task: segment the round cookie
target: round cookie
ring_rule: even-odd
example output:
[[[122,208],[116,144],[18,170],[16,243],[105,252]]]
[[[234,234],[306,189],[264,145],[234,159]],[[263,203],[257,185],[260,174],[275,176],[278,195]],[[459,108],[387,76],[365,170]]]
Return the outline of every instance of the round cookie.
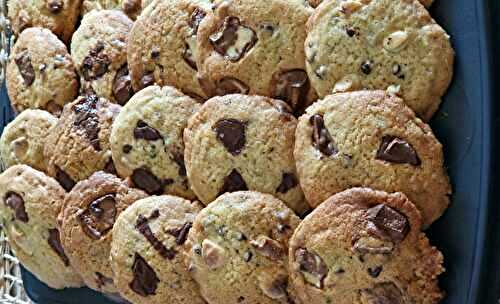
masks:
[[[287,253],[289,239],[300,220],[286,205],[271,195],[248,191],[224,194],[200,212],[196,218],[186,243],[189,249],[187,259],[192,276],[199,284],[202,295],[209,304],[224,303],[266,304],[275,303],[293,303],[287,287],[288,275],[287,267],[288,259]]]
[[[442,146],[435,137],[429,126],[416,117],[414,113],[400,98],[382,91],[362,91],[331,95],[309,107],[306,112],[299,120],[296,133],[296,140],[294,153],[301,186],[309,203],[314,207],[318,205],[333,194],[355,186],[369,187],[390,192],[400,191],[406,194],[422,213],[424,228],[428,226],[441,215],[448,206],[451,187],[443,165],[443,155]]]
[[[153,2],[145,8],[135,24],[131,32],[128,47],[128,60],[133,86],[137,91],[156,82],[160,85],[168,85],[176,87],[188,95],[200,100],[206,99],[206,96],[201,88],[196,76],[197,66],[195,58],[198,49],[196,39],[198,26],[201,21],[211,10],[211,6],[209,0],[178,0],[164,1],[160,0]]]
[[[404,303],[427,304],[438,303],[445,294],[439,290],[437,276],[444,272],[442,255],[436,248],[431,246],[425,234],[421,232],[422,222],[419,212],[403,193],[390,194],[366,188],[354,188],[332,196],[304,219],[294,233],[290,241],[289,260],[290,286],[302,303],[314,304],[335,303],[341,304],[364,303]]]
[[[339,2],[335,0],[324,3],[318,7],[308,23],[308,33],[306,41],[307,70],[312,84],[321,98],[332,93],[370,89],[379,89],[392,91],[403,97],[407,105],[425,120],[429,120],[438,108],[442,97],[451,82],[453,71],[454,53],[447,34],[431,17],[425,8],[416,0],[377,0],[361,1],[351,0]]]
[[[201,209],[201,205],[178,197],[167,195],[163,196],[155,196],[139,200],[118,217],[113,228],[113,238],[111,246],[111,264],[115,278],[114,282],[121,295],[132,302],[146,304],[165,303],[166,298],[170,303],[183,304],[204,304],[205,302],[199,293],[199,288],[190,275],[184,261],[185,241],[196,215]]]
[[[233,94],[210,99],[201,107],[200,111],[191,118],[187,127],[184,132],[184,138],[186,146],[185,157],[187,172],[192,188],[202,202],[206,205],[223,193],[244,190],[252,190],[271,194],[282,200],[299,214],[303,214],[308,208],[298,181],[293,155],[294,137],[297,120],[288,112],[290,109],[285,102],[264,97]]]
[[[57,182],[43,173],[25,165],[14,165],[0,175],[0,216],[3,230],[7,235],[11,246],[22,265],[51,288],[60,289],[68,287],[83,287],[83,281],[71,266],[60,241],[60,236],[57,224],[57,216],[61,209],[64,200],[65,192]]]
[[[226,1],[215,1],[213,13],[209,13],[200,25],[198,33],[198,48],[197,59],[199,71],[198,75],[203,88],[209,96],[230,94],[235,93],[268,96],[286,101],[296,112],[300,112],[315,99],[315,93],[311,87],[305,69],[304,41],[306,36],[305,25],[312,12],[312,8],[300,1],[277,0],[261,1],[238,0]]]
[[[77,97],[78,89],[78,79],[73,62],[64,44],[48,29],[36,28],[29,28],[22,32],[14,46],[7,65],[6,75],[8,94],[13,107],[18,112],[32,108],[37,108],[46,110],[59,117],[63,105]]]
[[[47,162],[47,173],[58,180],[65,190],[70,191],[76,182],[87,178],[93,173],[100,170],[104,170],[111,173],[115,172],[114,165],[112,161],[109,139],[113,121],[122,107],[90,94],[89,96],[81,97],[64,107],[63,112],[58,122],[47,137],[44,149],[44,155]]]
[[[25,164],[41,171],[46,171],[46,162],[43,153],[45,142],[50,130],[57,122],[57,118],[45,111],[39,110],[27,110],[22,112],[11,122],[5,127],[0,139],[0,153],[3,164],[8,167],[18,164]]]
[[[184,151],[183,132],[188,123],[188,119],[198,110],[199,106],[196,101],[171,87],[150,86],[135,94],[123,109],[114,122],[110,138],[112,155],[118,175],[124,178],[130,177],[135,186],[151,194],[169,194],[181,196],[190,199],[196,198],[189,185],[184,164]]]
[[[113,283],[113,274],[109,259],[112,237],[111,231],[116,219],[125,209],[136,201],[145,197],[145,193],[140,190],[132,188],[125,182],[110,174],[102,172],[96,172],[86,180],[80,182],[65,196],[64,207],[59,216],[59,220],[61,235],[61,242],[73,267],[80,273],[87,286],[95,290],[107,293],[115,293],[116,289]]]
[[[79,27],[73,36],[71,44],[71,53],[74,60],[81,79],[81,92],[84,94],[95,94],[99,96],[121,105],[125,104],[133,94],[133,91],[127,65],[127,42],[129,33],[132,28],[133,22],[123,12],[116,10],[94,10],[84,16]]]
[[[8,6],[8,16],[13,31],[15,35],[19,35],[24,30],[31,27],[36,27],[47,28],[65,42],[69,42],[74,31],[77,20],[80,10],[80,0],[16,0],[9,0],[7,4]]]
[[[142,8],[141,5],[141,0],[83,0],[82,5],[82,10],[81,12],[82,16],[94,10],[120,10],[124,12],[127,16],[133,20],[135,20],[140,13]]]

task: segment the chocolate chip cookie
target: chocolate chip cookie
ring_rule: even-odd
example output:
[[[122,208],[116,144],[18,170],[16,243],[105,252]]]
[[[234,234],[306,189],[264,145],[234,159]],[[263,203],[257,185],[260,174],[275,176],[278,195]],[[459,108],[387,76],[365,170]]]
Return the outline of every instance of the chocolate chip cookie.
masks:
[[[309,4],[310,5],[315,8],[319,6],[320,4],[324,2],[328,2],[329,1],[319,0],[308,0]],[[430,7],[433,2],[433,0],[420,0],[418,1],[426,7]],[[333,1],[339,1],[337,0],[330,0]]]
[[[299,218],[284,203],[270,195],[247,191],[224,194],[198,214],[188,235],[187,245],[189,250],[187,260],[192,276],[200,285],[201,293],[208,303],[237,303],[256,304],[279,303],[293,303],[287,287],[288,279],[287,263],[288,241],[299,222]]]
[[[382,91],[362,91],[331,95],[309,107],[306,112],[300,119],[297,127],[295,149],[294,153],[301,186],[309,203],[313,206],[317,206],[333,194],[355,186],[369,187],[390,192],[400,191],[406,194],[422,213],[424,228],[428,226],[441,215],[448,206],[451,187],[443,165],[443,155],[442,146],[435,137],[429,126],[416,117],[414,113],[400,98]]]
[[[8,167],[18,164],[25,164],[41,171],[46,171],[46,162],[43,153],[45,142],[50,130],[57,122],[57,118],[45,111],[39,110],[25,110],[4,128],[3,132],[0,139],[0,153],[3,164]]]
[[[8,16],[14,34],[18,35],[24,30],[31,27],[37,27],[46,28],[50,30],[62,40],[68,44],[74,31],[77,20],[80,10],[80,0],[10,0],[7,2],[8,10]]]
[[[425,8],[416,0],[372,0],[366,1],[349,0],[345,1],[329,1],[318,7],[308,23],[308,35],[306,41],[307,70],[312,84],[321,97],[337,92],[354,91],[364,89],[386,89],[401,96],[410,107],[424,120],[429,120],[438,108],[442,97],[450,83],[453,72],[454,53],[447,34],[431,17]]]
[[[139,19],[135,24],[130,35],[128,47],[128,59],[133,87],[138,90],[155,83],[162,85],[170,85],[199,100],[204,100],[206,96],[201,88],[196,76],[196,72],[198,68],[195,57],[198,51],[196,38],[199,24],[211,9],[209,0],[171,0],[169,1],[154,1],[145,8]]]
[[[264,1],[235,0],[231,1],[218,0],[214,2],[214,10],[208,14],[200,24],[197,38],[198,44],[197,58],[200,81],[205,92],[209,96],[230,94],[234,93],[267,96],[283,100],[289,104],[293,110],[299,112],[315,99],[315,94],[310,84],[305,68],[304,40],[306,36],[305,25],[313,9],[297,1],[274,0]]]
[[[65,196],[64,207],[59,216],[59,221],[61,229],[61,242],[72,265],[78,270],[87,286],[95,290],[110,293],[116,292],[113,280],[113,274],[109,259],[112,237],[111,231],[117,217],[129,206],[146,195],[143,191],[130,187],[127,183],[110,174],[102,172],[97,172],[86,180],[80,182]]]
[[[196,101],[171,87],[150,86],[137,93],[125,106],[114,122],[110,138],[112,155],[118,175],[124,178],[130,177],[135,186],[151,194],[171,194],[181,196],[192,200],[196,197],[190,188],[184,162],[184,151],[183,132],[190,117],[200,108]]]
[[[250,96],[234,94],[210,99],[201,107],[200,111],[191,118],[184,134],[184,139],[186,144],[185,157],[187,172],[192,188],[202,202],[206,205],[223,193],[244,190],[252,190],[271,194],[282,200],[291,208],[300,214],[304,213],[308,208],[299,184],[293,156],[294,135],[297,122],[287,104],[281,101],[259,96]]]
[[[94,10],[83,17],[81,24],[73,36],[71,44],[71,53],[77,67],[81,80],[81,94],[95,94],[99,96],[121,105],[125,104],[133,94],[130,77],[127,65],[127,39],[133,23],[123,12],[116,10]]]
[[[121,10],[134,21],[140,13],[142,8],[141,5],[141,0],[83,0],[82,5],[82,9],[81,14],[84,15],[94,10]]]
[[[14,46],[7,65],[6,75],[8,94],[13,108],[18,112],[28,109],[37,108],[46,110],[57,116],[61,113],[63,105],[75,99],[78,92],[78,79],[73,62],[63,42],[47,29],[37,28],[29,28],[22,32]]]
[[[0,216],[3,230],[9,238],[9,243],[22,265],[42,281],[52,288],[61,289],[67,287],[78,287],[83,286],[83,281],[73,268],[60,242],[60,235],[57,225],[57,216],[63,204],[65,193],[57,181],[41,172],[25,165],[14,165],[0,175]]]
[[[111,264],[114,274],[116,286],[122,296],[134,303],[150,304],[170,302],[180,304],[204,304],[205,302],[201,297],[198,286],[191,277],[184,263],[185,243],[189,231],[193,224],[196,215],[201,209],[201,205],[175,196],[164,195],[142,199],[136,202],[118,217],[113,228],[113,238],[111,246]]]
[[[290,240],[289,260],[290,284],[298,298],[304,303],[313,304],[336,303],[341,304],[364,303],[404,303],[427,304],[438,303],[445,294],[439,290],[437,276],[444,272],[442,255],[436,248],[431,246],[425,234],[421,232],[422,220],[419,212],[403,193],[390,194],[366,188],[354,188],[335,195],[322,204],[302,221]]]
[[[58,180],[65,190],[71,190],[75,183],[88,177],[97,171],[104,170],[111,173],[116,173],[112,159],[109,138],[113,121],[120,111],[121,107],[95,95],[89,95],[78,99],[64,107],[61,117],[56,125],[47,137],[44,153],[47,163],[47,173]]]

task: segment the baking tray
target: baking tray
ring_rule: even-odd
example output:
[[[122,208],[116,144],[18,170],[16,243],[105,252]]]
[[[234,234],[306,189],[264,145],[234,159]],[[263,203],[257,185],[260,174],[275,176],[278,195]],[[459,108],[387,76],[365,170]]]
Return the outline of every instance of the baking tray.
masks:
[[[454,79],[441,108],[430,123],[439,140],[443,143],[446,162],[453,186],[452,204],[443,217],[427,231],[432,243],[442,251],[445,257],[446,273],[440,277],[440,285],[448,294],[442,304],[481,304],[498,303],[500,287],[500,254],[496,250],[500,245],[500,207],[496,201],[500,196],[500,178],[495,173],[500,171],[500,162],[494,157],[500,153],[500,144],[494,140],[495,130],[500,130],[500,105],[493,102],[495,99],[500,103],[500,90],[493,85],[500,84],[500,78],[492,73],[500,67],[500,19],[496,17],[500,11],[500,0],[436,0],[430,12],[434,17],[450,34],[456,53],[456,62]],[[112,303],[101,295],[85,288],[59,291],[52,290],[37,280],[28,272],[23,269],[23,279],[28,294],[33,301],[40,304],[78,303]],[[0,94],[0,104],[2,108],[2,126],[13,117],[4,88]]]

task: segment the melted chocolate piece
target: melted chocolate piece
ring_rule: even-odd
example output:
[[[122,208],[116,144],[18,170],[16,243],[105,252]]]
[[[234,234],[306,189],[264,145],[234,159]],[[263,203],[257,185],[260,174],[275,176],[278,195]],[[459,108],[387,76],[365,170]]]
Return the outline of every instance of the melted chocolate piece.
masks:
[[[138,254],[136,253],[134,258],[134,262],[132,268],[133,273],[134,277],[133,281],[128,286],[136,293],[144,297],[156,294],[156,290],[160,281],[152,267],[148,265],[146,261]]]
[[[136,127],[134,128],[133,133],[135,139],[142,139],[150,141],[154,141],[157,140],[162,139],[162,137],[158,130],[150,126],[145,122],[141,120],[140,119],[137,123]]]
[[[418,166],[422,163],[413,147],[407,142],[399,138],[392,136],[384,136],[381,143],[376,155],[376,159],[382,160],[394,163],[403,164],[409,164],[414,166]]]
[[[98,240],[112,229],[117,215],[116,203],[115,198],[115,194],[107,194],[90,203],[84,211],[78,215],[79,222],[85,234],[94,240]]]
[[[383,204],[380,204],[367,210],[366,214],[366,218],[368,222],[368,232],[373,235],[385,240],[389,240],[397,243],[402,241],[406,236],[410,229],[409,222],[405,215]]]
[[[140,88],[142,89],[155,84],[155,78],[153,72],[152,72],[144,75],[143,76],[140,81]]]
[[[56,253],[62,260],[65,266],[68,267],[70,264],[68,257],[67,257],[61,244],[59,231],[56,229],[49,229],[49,234],[48,243],[49,245]]]
[[[166,259],[171,260],[175,257],[177,253],[174,249],[170,249],[166,248],[164,244],[159,241],[153,233],[149,225],[149,220],[157,218],[159,215],[159,211],[155,210],[149,219],[144,217],[145,216],[139,215],[136,224],[136,228],[147,240],[153,247],[162,257]]]
[[[75,118],[73,124],[74,127],[80,130],[82,130],[85,136],[90,142],[91,146],[97,151],[101,151],[99,139],[99,133],[100,129],[99,124],[98,110],[99,98],[94,95],[90,95],[84,97],[80,99],[78,103],[74,105],[73,109],[75,114]]]
[[[245,133],[246,124],[236,119],[230,119],[222,119],[216,122],[212,129],[215,131],[218,140],[223,144],[227,151],[234,155],[240,154],[245,145],[246,138]]]
[[[100,289],[106,285],[111,285],[114,283],[112,279],[105,276],[101,273],[100,272],[96,272],[95,274],[97,278],[96,277],[96,282],[99,289]]]
[[[127,65],[125,65],[118,70],[113,82],[112,93],[119,105],[125,105],[129,99],[133,96],[134,93],[131,82],[131,77],[130,77]]]
[[[190,222],[186,222],[180,228],[176,229],[171,229],[166,232],[177,238],[176,239],[176,243],[177,245],[181,245],[184,244],[187,238],[189,231],[192,227],[192,223]]]
[[[227,59],[234,62],[239,60],[255,45],[258,40],[254,30],[248,27],[241,25],[239,17],[229,16],[225,18],[224,22],[217,32],[209,36],[209,40],[216,51]]]
[[[281,183],[276,190],[276,192],[281,193],[286,193],[291,189],[298,185],[298,180],[293,173],[283,173],[282,177],[282,181]]]
[[[310,117],[310,122],[313,127],[312,138],[313,146],[323,154],[326,156],[333,156],[339,152],[336,147],[332,137],[327,129],[324,124],[323,116],[319,114],[316,114]]]
[[[53,14],[57,14],[61,11],[62,11],[64,3],[60,0],[48,0],[47,3],[47,9]]]
[[[30,220],[29,219],[27,212],[26,214],[25,203],[22,197],[18,194],[14,192],[10,191],[8,192],[7,192],[4,198],[5,205],[14,210],[14,214],[15,218],[16,219],[22,222],[26,223]]]
[[[67,192],[71,191],[71,189],[75,186],[76,182],[65,172],[57,166],[55,166],[56,174],[56,179]]]
[[[299,265],[299,270],[307,274],[305,278],[307,282],[321,289],[323,288],[323,282],[329,271],[327,266],[321,257],[316,254],[309,251],[303,248],[299,248],[295,253],[295,260]]]
[[[167,179],[161,180],[152,173],[149,169],[145,168],[139,168],[134,170],[132,176],[131,175],[132,180],[137,187],[145,191],[151,195],[158,195],[163,193],[163,188],[168,185],[174,182],[172,179]]]
[[[96,45],[84,59],[82,63],[82,68],[81,66],[83,76],[86,81],[96,80],[104,75],[108,70],[108,68],[111,63],[111,61],[108,56],[103,53],[105,46],[103,42],[98,42]]]
[[[170,157],[178,166],[179,167],[178,172],[179,175],[185,177],[187,172],[186,171],[184,157],[183,153],[178,150],[177,150],[170,153],[171,156]]]
[[[22,77],[24,81],[24,85],[28,87],[32,85],[35,79],[35,74],[34,69],[32,65],[30,56],[28,50],[23,50],[23,51],[16,55],[14,59],[15,62]]]
[[[243,191],[248,190],[246,183],[243,178],[240,174],[236,169],[233,169],[229,175],[224,179],[224,183],[219,193],[219,195],[224,194],[222,193],[230,192]]]
[[[274,81],[274,98],[280,99],[288,103],[292,108],[297,109],[304,107],[306,103],[307,96],[310,89],[310,85],[309,80],[307,74],[304,70],[296,69],[294,70],[286,71],[281,73]]]

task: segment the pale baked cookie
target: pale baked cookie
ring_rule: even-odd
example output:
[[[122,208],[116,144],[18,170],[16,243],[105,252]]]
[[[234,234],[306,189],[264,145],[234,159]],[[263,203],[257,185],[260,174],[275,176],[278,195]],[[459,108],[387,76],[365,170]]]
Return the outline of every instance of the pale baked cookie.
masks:
[[[134,21],[141,12],[142,8],[141,0],[83,0],[81,14],[84,15],[94,10],[121,10]]]
[[[65,106],[60,119],[47,137],[44,153],[47,163],[47,173],[58,180],[65,190],[69,191],[78,181],[85,179],[98,170],[104,170],[111,173],[115,172],[114,165],[112,161],[109,138],[113,121],[120,111],[121,107],[95,95],[84,96]]]
[[[71,53],[81,78],[81,93],[86,94],[95,94],[99,96],[121,105],[125,104],[133,94],[130,78],[127,65],[127,44],[128,36],[134,22],[126,16],[123,12],[116,10],[95,10],[85,15],[82,20],[81,24],[73,36],[71,44]]]
[[[275,0],[261,1],[239,0],[219,0],[214,2],[215,9],[207,15],[200,25],[198,35],[198,49],[197,58],[200,82],[207,95],[211,96],[235,93],[268,96],[286,101],[296,112],[300,112],[315,99],[315,93],[311,87],[305,69],[304,41],[306,36],[305,25],[313,10],[301,1]]]
[[[163,304],[167,299],[169,303],[184,304],[204,304],[197,285],[191,277],[183,259],[185,252],[185,242],[196,215],[201,209],[201,205],[175,196],[164,195],[151,197],[139,200],[121,214],[117,219],[113,229],[113,238],[111,246],[111,264],[114,274],[114,282],[121,295],[133,303],[152,304]]]
[[[26,110],[21,113],[11,122],[5,127],[0,139],[0,153],[4,166],[9,167],[18,164],[25,164],[41,171],[46,171],[46,161],[43,153],[45,142],[50,130],[57,122],[57,118],[45,111],[39,110]]]
[[[74,99],[78,92],[78,79],[74,65],[65,45],[48,29],[36,28],[30,28],[22,32],[14,46],[7,65],[6,80],[9,98],[14,109],[18,112],[28,109],[44,109],[59,117],[64,105]]]
[[[442,97],[450,84],[453,72],[454,53],[448,35],[432,18],[424,7],[416,0],[349,0],[343,1],[334,0],[325,3],[318,7],[308,23],[308,35],[306,41],[307,70],[313,86],[321,97],[337,92],[354,91],[364,89],[377,89],[388,90],[402,96],[406,103],[424,120],[429,120],[438,108]]]
[[[223,303],[244,303],[248,304],[293,303],[287,287],[288,277],[287,265],[288,261],[288,241],[299,222],[299,218],[284,203],[270,195],[245,191],[225,194],[221,196],[199,213],[189,233],[187,244],[189,249],[187,259],[192,276],[200,284],[201,293],[208,303],[212,304]]]
[[[79,274],[75,272],[61,244],[59,231],[57,225],[57,216],[61,209],[63,204],[65,193],[57,181],[41,172],[25,165],[14,165],[0,175],[0,216],[2,224],[2,230],[8,235],[9,243],[22,265],[51,288],[60,289],[68,287],[78,287],[83,286],[83,282]]]
[[[406,194],[422,213],[424,228],[428,226],[441,215],[448,206],[451,187],[444,167],[442,146],[436,138],[428,125],[422,122],[400,98],[382,91],[362,91],[331,95],[309,107],[306,112],[300,119],[297,127],[295,149],[294,153],[300,182],[308,201],[313,207],[317,206],[331,195],[349,188],[358,186],[369,187],[390,192],[400,191]]]
[[[195,58],[198,49],[196,40],[199,23],[211,10],[210,0],[176,0],[164,1],[160,0],[153,2],[146,7],[134,25],[130,36],[128,48],[128,59],[133,87],[138,90],[154,83],[161,85],[170,85],[197,99],[207,99],[199,84],[196,76],[197,66]]]
[[[69,42],[74,30],[80,10],[80,0],[10,0],[7,2],[8,10],[8,14],[14,34],[18,35],[24,30],[31,27],[37,27],[46,28],[50,30],[62,40],[67,43]]]
[[[282,200],[291,208],[300,214],[304,213],[308,208],[298,181],[293,155],[294,137],[297,121],[290,112],[288,105],[282,101],[272,99],[265,97],[233,94],[210,99],[201,107],[200,111],[191,118],[184,133],[185,147],[185,158],[188,176],[193,190],[204,204],[208,204],[218,196],[226,192],[232,192],[242,190],[252,190],[271,194]]]
[[[95,290],[107,293],[115,293],[116,289],[113,282],[113,274],[109,259],[112,236],[111,231],[116,220],[122,211],[139,199],[146,197],[145,193],[140,190],[132,188],[125,182],[114,176],[103,172],[97,172],[87,179],[78,183],[66,196],[63,209],[59,216],[59,220],[62,244],[71,263],[81,275],[86,285]]]
[[[444,272],[442,255],[436,248],[431,246],[425,234],[421,232],[422,220],[419,212],[403,193],[390,194],[366,188],[355,188],[336,194],[322,204],[303,220],[290,240],[289,260],[290,284],[301,303],[314,304],[334,303],[343,304],[380,304],[384,303],[399,304],[411,303],[418,304],[437,304],[445,295],[439,289],[437,276]]]
[[[114,122],[110,138],[112,155],[118,175],[124,178],[130,177],[135,186],[151,194],[171,194],[181,196],[192,200],[196,197],[190,188],[184,162],[184,149],[183,132],[190,117],[198,110],[199,106],[196,101],[171,87],[150,86],[137,93],[122,110]]]

